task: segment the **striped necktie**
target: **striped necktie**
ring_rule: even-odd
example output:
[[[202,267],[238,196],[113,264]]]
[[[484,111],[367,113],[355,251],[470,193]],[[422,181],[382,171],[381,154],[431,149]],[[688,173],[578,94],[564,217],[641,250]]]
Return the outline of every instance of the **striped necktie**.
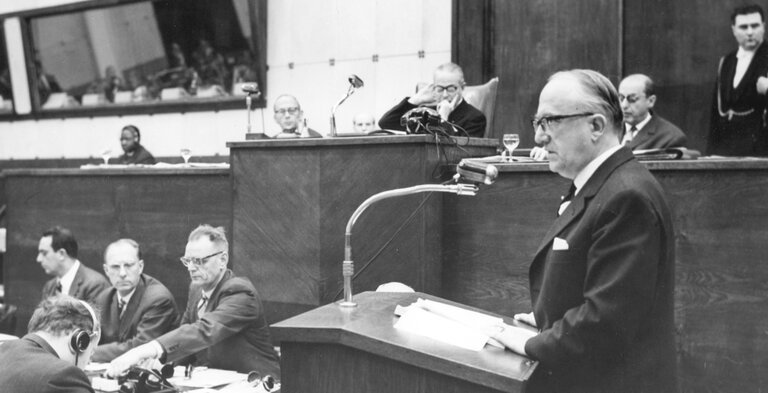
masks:
[[[124,299],[120,298],[118,298],[118,309],[119,317],[122,317],[125,311],[127,303]]]
[[[207,305],[208,301],[208,296],[204,295],[203,293],[200,300],[198,303],[197,310],[198,314],[198,318],[202,317],[205,312],[205,309]]]

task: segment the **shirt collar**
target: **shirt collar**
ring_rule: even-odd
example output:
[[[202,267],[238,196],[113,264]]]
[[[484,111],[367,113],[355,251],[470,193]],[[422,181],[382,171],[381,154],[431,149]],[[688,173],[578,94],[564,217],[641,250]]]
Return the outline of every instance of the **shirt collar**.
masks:
[[[77,271],[80,266],[79,260],[75,260],[74,264],[72,266],[64,275],[60,277],[59,281],[62,286],[62,294],[68,294],[70,288],[75,278]]]
[[[633,127],[635,127],[637,131],[639,131],[649,123],[651,119],[652,115],[649,111],[648,114],[645,119],[640,122]],[[632,125],[628,124],[630,123],[625,123],[625,127],[627,132],[631,129]]]
[[[755,52],[755,50],[747,50],[739,46],[736,56],[739,59],[746,58],[750,58],[754,56]]]
[[[122,300],[125,304],[128,304],[129,302],[136,290],[135,286],[133,289],[128,295],[124,296],[120,296],[119,291],[117,294],[118,300]]]
[[[573,182],[576,188],[574,195],[578,194],[582,188],[600,166],[604,162],[612,155],[623,146],[619,144],[604,152],[594,159],[575,177]]]

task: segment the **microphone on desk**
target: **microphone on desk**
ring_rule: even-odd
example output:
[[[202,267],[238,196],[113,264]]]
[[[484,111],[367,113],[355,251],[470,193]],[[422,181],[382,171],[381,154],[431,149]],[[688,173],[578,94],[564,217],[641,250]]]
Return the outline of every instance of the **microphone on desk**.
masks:
[[[242,91],[248,94],[249,95],[254,95],[258,98],[261,94],[261,92],[259,88],[257,83],[248,83],[242,85]]]
[[[345,96],[341,98],[337,104],[332,107],[331,116],[330,123],[331,121],[331,126],[329,135],[334,138],[337,134],[335,118],[335,113],[338,108],[347,98],[353,94],[355,90],[364,86],[364,82],[355,74],[351,74],[348,78],[350,85],[348,90]]]

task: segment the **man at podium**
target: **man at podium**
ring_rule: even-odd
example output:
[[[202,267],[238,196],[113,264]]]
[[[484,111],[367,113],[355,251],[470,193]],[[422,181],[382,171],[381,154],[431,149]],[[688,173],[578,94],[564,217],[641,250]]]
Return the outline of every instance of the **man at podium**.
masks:
[[[547,150],[550,170],[574,181],[568,194],[563,199],[556,218],[535,255],[529,271],[533,313],[515,315],[516,319],[537,327],[538,333],[508,325],[493,336],[511,350],[538,360],[540,364],[530,381],[529,392],[676,392],[676,360],[673,316],[674,306],[674,235],[670,213],[663,190],[647,169],[635,160],[630,150],[618,142],[622,131],[622,112],[617,92],[608,79],[592,70],[570,70],[552,75],[540,94],[538,110],[533,122],[536,142]]]

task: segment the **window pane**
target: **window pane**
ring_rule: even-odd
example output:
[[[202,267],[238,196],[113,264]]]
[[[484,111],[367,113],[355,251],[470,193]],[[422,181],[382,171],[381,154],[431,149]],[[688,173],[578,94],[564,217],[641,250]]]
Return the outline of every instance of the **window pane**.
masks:
[[[42,109],[57,109],[84,106],[130,105],[138,103],[157,103],[230,99],[232,95],[243,95],[240,83],[259,82],[254,62],[256,58],[250,49],[249,0],[186,0],[144,2],[65,14],[33,18],[30,23],[38,77],[36,83]]]
[[[13,109],[13,92],[9,66],[8,63],[8,54],[5,42],[5,35],[2,22],[0,19],[0,114],[12,113]]]

